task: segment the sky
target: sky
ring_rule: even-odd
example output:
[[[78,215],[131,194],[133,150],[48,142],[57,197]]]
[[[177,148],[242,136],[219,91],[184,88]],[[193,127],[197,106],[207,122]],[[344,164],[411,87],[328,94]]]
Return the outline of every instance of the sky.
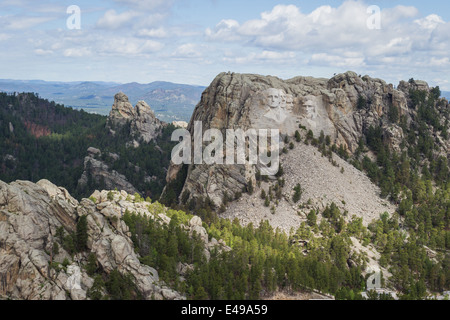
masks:
[[[207,86],[221,72],[254,73],[288,79],[298,76],[331,77],[335,74],[351,70],[359,74],[383,79],[395,85],[401,80],[423,79],[433,86],[439,85],[442,90],[450,91],[450,2],[441,0],[415,1],[391,0],[304,1],[300,0],[281,1],[263,0],[74,0],[0,0],[0,79],[10,79],[58,81],[102,81],[126,83],[130,82],[147,83],[155,81],[166,81]],[[77,6],[80,11],[67,10],[72,5]]]

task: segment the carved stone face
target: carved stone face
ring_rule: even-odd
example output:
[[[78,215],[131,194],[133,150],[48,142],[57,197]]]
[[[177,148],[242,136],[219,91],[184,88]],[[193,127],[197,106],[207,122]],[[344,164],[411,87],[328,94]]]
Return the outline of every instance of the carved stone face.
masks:
[[[280,107],[282,99],[282,95],[280,90],[272,88],[271,88],[267,90],[267,103],[270,108],[276,108]]]
[[[312,119],[316,118],[317,115],[316,102],[311,99],[308,99],[305,103],[305,117],[308,119]]]
[[[286,109],[289,111],[293,110],[294,103],[294,99],[292,95],[288,94],[287,96],[286,94]]]
[[[280,106],[281,108],[286,109],[287,103],[287,94],[282,90],[280,90],[280,95],[281,99]]]

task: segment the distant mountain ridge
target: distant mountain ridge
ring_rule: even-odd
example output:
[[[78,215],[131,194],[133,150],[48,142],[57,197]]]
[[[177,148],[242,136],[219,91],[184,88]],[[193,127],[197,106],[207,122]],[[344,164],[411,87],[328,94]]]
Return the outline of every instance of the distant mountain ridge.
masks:
[[[33,92],[38,93],[40,97],[51,100],[64,105],[70,107],[104,115],[108,114],[114,101],[113,97],[118,92],[123,92],[129,97],[130,101],[133,105],[141,100],[145,100],[155,112],[156,116],[163,121],[170,122],[177,120],[188,121],[205,88],[206,87],[189,85],[160,81],[144,84],[134,82],[124,84],[112,82],[91,81],[65,82],[58,82],[38,80],[22,80],[0,79],[0,91],[9,92]]]
[[[450,100],[450,92],[448,91],[442,91],[441,95],[443,96],[441,97],[444,97],[449,100]]]

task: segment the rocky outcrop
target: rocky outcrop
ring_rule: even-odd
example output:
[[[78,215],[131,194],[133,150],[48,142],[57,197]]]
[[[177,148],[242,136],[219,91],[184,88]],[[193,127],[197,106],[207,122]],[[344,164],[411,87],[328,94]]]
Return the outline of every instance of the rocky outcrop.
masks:
[[[318,137],[321,132],[331,137],[331,144],[341,145],[351,153],[357,149],[360,137],[372,125],[379,125],[381,119],[386,117],[391,107],[397,108],[400,114],[409,117],[408,103],[405,91],[394,89],[393,85],[367,76],[362,77],[353,72],[341,73],[329,79],[306,77],[298,77],[285,81],[275,77],[249,74],[220,73],[202,95],[201,100],[195,109],[188,128],[194,142],[194,129],[196,121],[201,121],[204,132],[211,128],[219,129],[225,138],[227,129],[279,129],[282,136],[292,136],[301,125]],[[187,193],[191,199],[199,197],[210,197],[216,205],[220,205],[225,194],[232,195],[246,188],[250,181],[255,182],[254,177],[258,167],[251,165],[220,165],[190,164],[183,191]],[[389,137],[395,146],[403,134],[399,126],[390,131]],[[180,166],[172,164],[168,171],[167,180],[171,181],[177,176]],[[415,82],[420,88],[425,87],[421,82]]]
[[[41,180],[36,184],[25,181],[18,181],[7,184],[0,180],[0,296],[16,299],[66,299],[66,284],[65,280],[70,276],[64,273],[56,274],[55,270],[50,268],[49,261],[62,262],[68,255],[63,249],[55,256],[51,255],[57,228],[63,226],[67,232],[73,232],[75,228],[78,202],[69,195],[65,189],[56,187],[46,180]],[[90,283],[87,275],[82,273],[83,283]]]
[[[405,81],[400,81],[400,82],[397,89],[402,92],[408,95],[410,90],[417,90],[429,92],[430,88],[427,82],[420,80],[416,80],[412,79],[407,82]]]
[[[188,124],[187,122],[183,121],[173,121],[172,124],[173,125],[176,127],[181,128],[187,128]]]
[[[108,274],[114,269],[123,274],[131,274],[138,289],[145,299],[184,299],[185,297],[170,288],[160,280],[157,269],[141,264],[134,247],[128,227],[121,218],[126,211],[139,213],[162,223],[170,223],[170,218],[165,214],[168,209],[156,203],[154,212],[151,203],[136,200],[134,196],[122,191],[96,191],[92,196],[96,201],[84,199],[80,202],[70,196],[66,189],[58,187],[46,180],[42,180],[35,184],[27,181],[18,181],[8,184],[0,181],[0,298],[40,300],[83,300],[89,298],[89,290],[94,286],[94,279],[87,274],[85,270],[89,255],[95,254],[97,264],[104,273]],[[86,251],[72,255],[68,254],[61,245],[56,249],[61,228],[66,235],[75,232],[77,222],[81,216],[86,216],[88,238]],[[189,235],[198,234],[205,244],[205,254],[208,259],[210,249],[217,248],[221,250],[231,250],[223,241],[209,240],[200,218],[194,217],[184,228]],[[192,265],[180,264],[179,268],[181,281],[186,272],[193,269]],[[60,267],[63,262],[67,263],[66,267]]]
[[[111,111],[109,115],[109,119],[114,123],[123,125],[128,120],[135,118],[136,114],[135,110],[129,101],[127,96],[121,92],[114,95],[114,103]]]
[[[89,179],[93,179],[97,185],[102,185],[105,189],[112,190],[116,189],[125,191],[131,194],[138,192],[138,191],[126,178],[123,174],[121,174],[114,170],[110,170],[109,166],[100,160],[96,159],[96,156],[101,156],[101,151],[98,149],[92,147],[88,149],[88,154],[84,160],[84,170],[81,177],[78,181],[78,186],[82,188],[89,184]],[[115,154],[109,154],[110,157],[114,159],[119,156]]]
[[[130,136],[136,140],[132,141],[131,145],[138,145],[139,141],[137,140],[141,140],[147,143],[157,138],[161,133],[162,129],[166,124],[158,119],[147,103],[143,101],[139,101],[135,107],[133,107],[124,93],[120,92],[115,95],[112,109],[109,115],[107,124],[112,134],[115,134],[117,128],[121,127],[128,123],[130,124]]]

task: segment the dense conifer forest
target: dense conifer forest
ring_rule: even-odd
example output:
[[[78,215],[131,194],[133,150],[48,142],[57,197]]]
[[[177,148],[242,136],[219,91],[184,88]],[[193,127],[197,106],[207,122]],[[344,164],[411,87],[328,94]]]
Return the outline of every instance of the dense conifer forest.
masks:
[[[49,180],[58,185],[63,186],[76,198],[88,197],[96,189],[104,189],[103,181],[96,182],[92,178],[84,188],[78,188],[78,182],[84,170],[84,159],[90,146],[102,150],[102,159],[110,168],[126,176],[127,180],[145,195],[154,198],[159,197],[163,187],[171,150],[174,144],[170,142],[170,136],[174,128],[171,124],[164,129],[162,136],[156,142],[145,143],[141,142],[139,148],[127,148],[126,143],[129,138],[126,126],[117,131],[114,137],[106,127],[107,117],[68,108],[41,98],[36,94],[30,93],[12,94],[0,93],[0,180],[8,182],[19,179],[35,182],[44,178]],[[150,175],[158,178],[148,183],[144,181],[142,173],[136,172],[135,166],[138,166]],[[121,157],[116,161],[106,156],[109,152],[117,154]]]

